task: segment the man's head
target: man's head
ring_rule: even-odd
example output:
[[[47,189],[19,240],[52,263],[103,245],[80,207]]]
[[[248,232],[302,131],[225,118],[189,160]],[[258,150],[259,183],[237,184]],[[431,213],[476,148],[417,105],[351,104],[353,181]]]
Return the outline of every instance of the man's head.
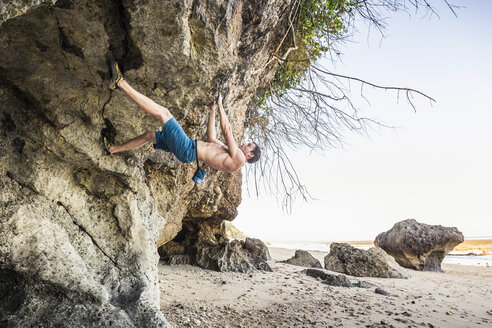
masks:
[[[245,143],[243,144],[239,147],[243,152],[245,156],[248,163],[255,163],[261,156],[261,150],[259,146],[254,142],[249,142],[251,143]]]

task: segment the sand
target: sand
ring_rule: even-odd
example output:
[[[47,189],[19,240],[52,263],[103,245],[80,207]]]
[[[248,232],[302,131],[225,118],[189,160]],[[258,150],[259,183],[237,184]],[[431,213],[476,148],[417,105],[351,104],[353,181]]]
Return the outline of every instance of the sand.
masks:
[[[443,264],[444,273],[410,271],[411,279],[362,278],[348,277],[354,282],[362,280],[372,283],[392,294],[388,297],[375,293],[374,289],[334,287],[328,286],[300,272],[305,268],[275,262],[289,258],[295,253],[291,249],[269,248],[272,259],[269,263],[274,272],[259,271],[248,274],[215,272],[188,265],[174,266],[159,265],[159,273],[162,311],[173,327],[198,327],[203,328],[232,327],[410,327],[492,327],[492,268]],[[310,252],[322,263],[326,252]]]
[[[454,251],[460,251],[464,252],[469,251],[478,251],[484,254],[491,253],[492,253],[492,240],[488,239],[482,239],[480,240],[466,240],[462,243],[458,245],[454,248]]]

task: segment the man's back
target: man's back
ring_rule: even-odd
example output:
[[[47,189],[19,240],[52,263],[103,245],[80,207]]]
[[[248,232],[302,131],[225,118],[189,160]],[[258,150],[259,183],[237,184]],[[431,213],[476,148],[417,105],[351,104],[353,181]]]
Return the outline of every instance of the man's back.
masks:
[[[212,167],[218,170],[228,172],[233,172],[239,170],[247,160],[242,152],[237,152],[235,158],[231,157],[228,147],[214,142],[208,142],[197,140],[197,148],[198,160],[206,163]]]

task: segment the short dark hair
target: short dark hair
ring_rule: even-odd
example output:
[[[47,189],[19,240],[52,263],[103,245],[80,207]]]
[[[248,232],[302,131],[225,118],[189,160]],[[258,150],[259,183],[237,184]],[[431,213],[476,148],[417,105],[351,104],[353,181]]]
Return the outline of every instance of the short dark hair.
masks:
[[[261,150],[259,146],[254,142],[251,143],[255,144],[255,148],[251,151],[253,152],[253,157],[248,160],[247,162],[251,164],[256,162],[257,161],[258,161],[261,156]]]

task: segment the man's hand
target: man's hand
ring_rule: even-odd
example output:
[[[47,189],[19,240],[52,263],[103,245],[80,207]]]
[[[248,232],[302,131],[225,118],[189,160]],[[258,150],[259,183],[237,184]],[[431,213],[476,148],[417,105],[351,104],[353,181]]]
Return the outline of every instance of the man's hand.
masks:
[[[222,96],[220,92],[217,100],[217,103],[219,107],[220,108],[218,109],[223,108],[222,105]]]

